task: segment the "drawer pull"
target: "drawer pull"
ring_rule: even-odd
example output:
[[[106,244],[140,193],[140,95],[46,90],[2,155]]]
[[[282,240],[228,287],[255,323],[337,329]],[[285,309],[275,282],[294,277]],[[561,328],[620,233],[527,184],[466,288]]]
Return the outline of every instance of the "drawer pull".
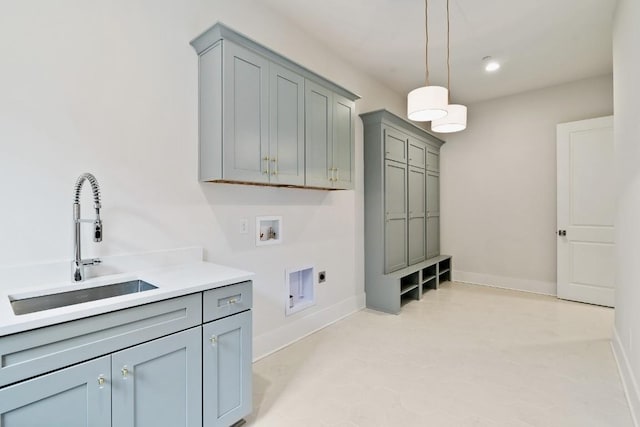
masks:
[[[229,305],[236,304],[238,302],[236,298],[231,298],[233,299],[229,299],[228,302]]]

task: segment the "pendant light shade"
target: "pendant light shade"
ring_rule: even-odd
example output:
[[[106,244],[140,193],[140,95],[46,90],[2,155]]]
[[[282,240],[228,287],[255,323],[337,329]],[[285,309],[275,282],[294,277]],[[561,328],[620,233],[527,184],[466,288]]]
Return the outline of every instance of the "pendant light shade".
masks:
[[[445,117],[432,121],[431,127],[432,131],[440,133],[449,133],[458,132],[466,129],[467,121],[467,107],[459,104],[448,104],[447,109],[448,113]],[[447,87],[450,91],[451,86],[450,81],[451,68],[450,65],[450,15],[449,0],[446,1],[447,19]],[[447,93],[450,97],[450,92]]]
[[[442,118],[447,115],[448,91],[446,88],[438,86],[425,86],[412,90],[408,95],[407,101],[408,111],[408,118],[413,121],[430,121]]]
[[[467,106],[456,104],[449,104],[447,107],[448,113],[446,117],[432,121],[431,127],[432,131],[440,133],[449,133],[461,131],[466,128],[467,118]]]

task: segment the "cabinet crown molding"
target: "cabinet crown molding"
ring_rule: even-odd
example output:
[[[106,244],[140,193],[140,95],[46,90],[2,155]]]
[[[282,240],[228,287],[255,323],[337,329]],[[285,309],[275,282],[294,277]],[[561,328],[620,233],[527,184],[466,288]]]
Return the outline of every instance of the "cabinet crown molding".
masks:
[[[195,38],[190,43],[199,55],[205,52],[221,40],[229,40],[258,54],[301,75],[306,78],[317,82],[338,94],[352,101],[360,100],[360,96],[329,80],[301,65],[289,59],[242,34],[230,28],[221,22],[218,22]]]
[[[398,116],[385,109],[382,109],[360,114],[361,119],[365,125],[370,124],[383,122],[395,127],[398,127],[404,131],[410,131],[417,136],[427,140],[427,142],[435,145],[440,148],[446,141],[443,140],[433,135],[422,128],[417,126],[413,123]]]

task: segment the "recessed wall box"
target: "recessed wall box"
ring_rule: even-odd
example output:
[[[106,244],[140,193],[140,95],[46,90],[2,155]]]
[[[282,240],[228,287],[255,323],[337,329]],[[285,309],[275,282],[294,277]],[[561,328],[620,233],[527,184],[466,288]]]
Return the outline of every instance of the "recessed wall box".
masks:
[[[282,243],[282,235],[283,229],[282,224],[283,224],[281,216],[263,216],[259,217],[256,217],[256,246],[270,245]]]
[[[315,305],[315,279],[314,267],[302,267],[302,268],[286,270],[286,314],[287,316],[309,307]]]

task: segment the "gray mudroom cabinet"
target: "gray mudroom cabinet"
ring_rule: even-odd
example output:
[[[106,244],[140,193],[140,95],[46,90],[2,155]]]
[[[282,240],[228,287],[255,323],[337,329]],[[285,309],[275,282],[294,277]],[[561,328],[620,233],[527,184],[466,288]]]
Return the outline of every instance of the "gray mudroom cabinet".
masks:
[[[352,189],[354,184],[355,102],[358,96],[218,22],[191,42],[199,56],[199,176],[201,181],[224,182],[334,189]]]
[[[450,269],[450,256],[441,256],[439,250],[439,152],[443,141],[401,118],[385,110],[361,114],[364,125],[365,203],[365,282],[367,303],[368,307],[392,313],[399,313],[402,298],[420,298],[424,289],[438,286],[439,279],[446,279],[450,276],[438,273],[438,267]]]
[[[0,425],[4,427],[54,426],[77,427],[155,427],[159,426],[210,427],[228,427],[249,414],[252,406],[251,282],[247,281],[202,292],[0,337]]]

